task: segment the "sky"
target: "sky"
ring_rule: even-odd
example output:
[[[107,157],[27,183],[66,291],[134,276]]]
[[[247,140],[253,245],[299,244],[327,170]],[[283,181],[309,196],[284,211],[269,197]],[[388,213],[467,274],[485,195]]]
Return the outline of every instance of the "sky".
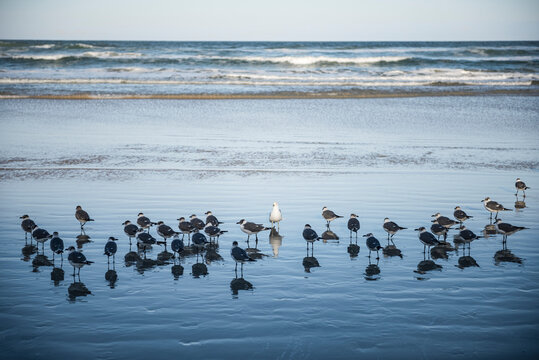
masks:
[[[331,0],[326,1],[310,0],[276,0],[268,1],[246,0],[83,0],[0,0],[0,39],[104,40],[255,41],[408,41],[509,40],[539,40],[539,0]]]

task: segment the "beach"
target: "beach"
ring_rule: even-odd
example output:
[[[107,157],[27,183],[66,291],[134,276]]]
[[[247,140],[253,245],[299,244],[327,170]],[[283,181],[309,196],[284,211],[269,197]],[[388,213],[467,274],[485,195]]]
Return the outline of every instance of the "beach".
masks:
[[[47,358],[71,355],[81,358],[128,358],[152,355],[216,358],[232,357],[309,359],[318,358],[502,358],[536,358],[539,252],[535,246],[539,201],[533,189],[538,189],[538,106],[535,96],[478,95],[343,99],[229,99],[215,100],[103,99],[81,100],[39,99],[0,99],[2,132],[0,170],[0,234],[4,244],[0,256],[0,315],[4,349],[16,358]],[[196,277],[192,266],[203,261],[193,255],[149,266],[124,261],[124,256],[132,250],[120,224],[142,212],[153,221],[161,220],[176,230],[179,216],[203,215],[210,209],[228,232],[219,239],[220,261],[204,261],[209,274]],[[80,279],[71,277],[73,268],[56,254],[55,267],[65,271],[63,280],[52,280],[53,266],[32,265],[37,254],[24,254],[25,239],[18,216],[29,214],[42,228],[59,232],[66,245],[82,246],[83,254],[94,263],[81,269]],[[435,212],[451,217],[457,204],[473,217],[465,225],[483,238],[471,242],[469,252],[453,241],[458,230],[449,230],[448,242],[459,249],[448,252],[447,258],[432,258],[439,270],[418,271],[418,265],[428,257],[414,230],[420,226],[430,227]],[[249,291],[230,286],[236,277],[230,251],[233,240],[245,249],[247,237],[235,222],[244,219],[269,226],[269,211],[276,200],[284,213],[279,233],[266,231],[259,233],[259,260],[243,266],[243,278],[253,286]],[[495,255],[503,248],[501,235],[483,231],[491,221],[481,202],[487,195],[512,210],[499,215],[507,222],[529,228],[510,236],[507,245],[513,261]],[[313,255],[321,267],[305,268],[306,244],[301,232],[307,222],[321,235],[326,229],[321,213],[324,205],[345,218],[332,221],[331,230],[340,239],[315,241]],[[403,256],[370,256],[363,235],[372,232],[385,248],[388,244],[382,224],[386,216],[406,228],[392,238]],[[346,225],[350,213],[358,214],[361,225],[357,242],[361,249],[357,256],[349,254],[350,237]],[[74,218],[75,205],[82,205],[95,220],[84,227],[91,243],[80,243],[80,223]],[[102,251],[109,235],[119,238],[114,268]],[[75,296],[69,288],[75,282],[82,282],[92,294]],[[515,178],[521,177],[531,189],[515,198]],[[146,256],[155,261],[165,248],[156,244]],[[470,255],[480,266],[462,267],[462,256]],[[181,264],[184,274],[174,277],[172,266]],[[118,280],[105,279],[113,267]],[[44,255],[53,259],[47,242]]]

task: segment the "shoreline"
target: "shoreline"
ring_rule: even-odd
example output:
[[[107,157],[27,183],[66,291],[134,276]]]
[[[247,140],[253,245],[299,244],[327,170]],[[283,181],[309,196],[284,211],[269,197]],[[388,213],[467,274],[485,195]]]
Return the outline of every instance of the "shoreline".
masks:
[[[36,95],[28,94],[0,94],[0,100],[17,99],[36,99],[59,100],[150,100],[154,99],[159,100],[261,100],[310,99],[361,99],[384,98],[406,98],[429,97],[485,96],[501,96],[505,95],[518,96],[539,96],[539,88],[535,89],[517,90],[503,89],[476,91],[467,91],[463,90],[447,91],[391,92],[372,91],[356,92],[347,91],[337,92],[319,92],[315,93],[305,92],[281,92],[259,93],[237,93],[199,94],[189,93],[167,94],[109,94],[105,95],[84,93],[78,94],[67,94],[63,95],[49,94]]]

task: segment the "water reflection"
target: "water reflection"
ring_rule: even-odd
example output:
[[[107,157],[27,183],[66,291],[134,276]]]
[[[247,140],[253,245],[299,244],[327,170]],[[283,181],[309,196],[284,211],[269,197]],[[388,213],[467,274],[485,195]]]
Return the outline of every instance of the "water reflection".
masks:
[[[349,245],[347,249],[347,253],[349,254],[351,259],[356,258],[358,255],[360,251],[360,247],[357,243],[357,236],[356,237],[353,242],[351,235]],[[356,234],[357,235],[357,231]]]
[[[482,235],[484,238],[488,238],[492,236],[497,234],[497,230],[494,224],[490,223],[485,225],[482,231]]]
[[[327,230],[322,233],[321,237],[324,242],[326,242],[329,240],[334,240],[338,241],[339,240],[339,236],[328,227]]]
[[[219,246],[217,242],[214,242],[206,245],[206,251],[204,257],[206,261],[207,264],[211,264],[211,262],[219,261],[223,261],[223,260],[222,256],[218,253]]]
[[[236,298],[237,296],[239,291],[242,290],[252,290],[253,288],[253,284],[243,278],[243,271],[240,277],[238,279],[238,275],[236,270],[235,273],[235,278],[230,282],[230,286],[232,293]]]
[[[269,244],[271,245],[274,257],[278,257],[279,251],[279,249],[282,245],[283,236],[279,234],[278,230],[273,227],[270,231],[269,236]]]
[[[518,196],[516,194],[515,199],[515,201],[514,206],[516,211],[518,212],[525,208],[526,208],[525,197],[524,197],[520,200]]]
[[[379,280],[381,276],[380,275],[381,271],[378,265],[379,263],[379,258],[376,259],[376,264],[371,263],[371,259],[369,256],[369,263],[365,270],[365,280],[374,281]]]
[[[48,257],[43,254],[37,254],[34,258],[32,262],[33,270],[33,272],[37,272],[39,271],[39,267],[46,266],[53,266],[53,262],[51,262],[48,258]]]
[[[430,271],[436,270],[440,270],[441,272],[442,266],[437,264],[432,260],[430,259],[426,259],[424,254],[424,259],[418,263],[417,268],[414,272],[423,275]],[[418,280],[423,280],[427,278],[422,277],[418,277]]]
[[[494,259],[495,265],[499,265],[502,262],[510,262],[515,263],[522,264],[522,259],[519,257],[513,254],[507,247],[507,240],[504,235],[504,239],[502,241],[502,249],[497,251],[494,255]]]
[[[37,253],[38,250],[36,246],[32,244],[28,245],[25,245],[21,250],[21,252],[23,256],[23,261],[28,261],[30,260],[32,255],[36,253]]]
[[[105,280],[109,282],[109,286],[112,290],[113,289],[115,288],[115,284],[118,279],[118,277],[117,273],[115,269],[115,264],[113,261],[112,269],[110,268],[110,264],[108,264],[108,269],[106,273],[105,274]]]
[[[515,263],[522,264],[522,259],[519,257],[515,255],[508,249],[504,249],[497,251],[494,256],[494,259],[495,265],[499,265],[502,262],[510,262]]]
[[[92,242],[90,236],[82,233],[78,235],[77,235],[76,239],[77,249],[82,249],[84,245]]]
[[[464,242],[463,245],[463,256],[459,257],[458,261],[458,265],[456,265],[458,268],[463,269],[469,267],[479,267],[479,266],[476,261],[472,256],[471,258],[471,241],[469,242]],[[466,255],[466,244],[468,244],[468,255]],[[458,255],[458,245],[456,249]]]
[[[178,280],[180,276],[182,276],[184,272],[184,267],[180,264],[179,263],[179,255],[178,257],[174,257],[173,264],[171,268],[171,272],[174,278],[174,280]]]
[[[50,275],[51,277],[51,281],[53,281],[54,285],[55,286],[59,286],[60,282],[64,280],[65,274],[65,272],[62,267],[62,262],[61,265],[58,269],[58,267],[53,267],[53,268]]]
[[[198,263],[198,262],[192,265],[192,276],[195,278],[199,278],[200,276],[204,276],[208,275],[208,270],[207,266],[203,263]]]
[[[397,256],[401,258],[402,259],[403,258],[402,251],[395,246],[397,245],[388,245],[382,250],[385,257],[393,257]]]
[[[320,265],[316,257],[314,257],[314,244],[315,243],[311,242],[311,253],[309,257],[309,242],[307,242],[307,250],[306,257],[303,258],[302,264],[304,268],[305,272],[309,273],[311,272],[311,268],[320,267]]]
[[[73,278],[73,283],[69,286],[68,291],[69,301],[75,301],[77,297],[79,297],[86,296],[91,294],[91,291],[87,288],[85,284],[79,281],[77,283],[75,280],[75,275]]]

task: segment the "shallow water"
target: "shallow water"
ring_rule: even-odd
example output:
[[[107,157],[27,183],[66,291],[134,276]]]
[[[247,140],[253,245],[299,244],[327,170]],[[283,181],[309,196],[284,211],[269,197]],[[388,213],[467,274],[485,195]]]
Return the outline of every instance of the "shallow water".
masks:
[[[151,355],[214,358],[240,357],[259,358],[508,358],[535,358],[538,354],[539,252],[535,243],[539,213],[537,159],[537,107],[534,98],[471,98],[467,99],[404,99],[387,101],[191,102],[116,102],[2,101],[2,158],[32,158],[25,169],[16,161],[4,164],[0,186],[0,236],[4,245],[0,251],[0,327],[3,349],[14,358],[46,358],[68,356],[83,358],[136,358]],[[130,248],[120,224],[141,211],[176,228],[178,217],[213,210],[228,231],[219,241],[223,261],[208,264],[208,275],[196,279],[191,273],[196,257],[182,257],[183,275],[174,280],[170,264],[144,269],[126,265],[123,258]],[[487,195],[514,210],[499,216],[510,223],[531,228],[509,236],[508,247],[523,263],[495,262],[494,254],[503,248],[500,234],[473,241],[470,253],[480,267],[457,268],[463,249],[449,253],[448,259],[434,259],[443,269],[420,274],[414,271],[425,256],[413,228],[430,225],[431,215],[438,211],[449,216],[457,204],[474,217],[466,225],[479,235],[490,220],[480,201]],[[80,203],[96,221],[85,226],[92,242],[83,246],[85,256],[96,263],[81,269],[80,280],[93,294],[69,298],[72,266],[63,261],[64,279],[56,287],[51,278],[52,267],[41,266],[33,272],[32,259],[25,261],[21,249],[25,243],[18,217],[26,213],[50,232],[58,230],[66,245],[74,245],[80,228],[72,213]],[[269,232],[261,233],[258,248],[266,257],[244,266],[244,277],[255,288],[234,293],[230,285],[236,274],[228,252],[234,239],[246,248],[246,237],[235,223],[242,218],[267,224],[272,201],[279,201],[284,218],[280,226],[281,241],[269,242]],[[346,220],[351,211],[359,215],[361,235],[371,231],[386,246],[382,223],[386,216],[407,228],[393,238],[404,257],[379,257],[379,274],[367,277],[368,255],[363,238],[359,237],[360,255],[351,258]],[[307,249],[300,233],[307,222],[321,235],[325,227],[320,208],[325,205],[344,217],[330,226],[341,240],[314,243],[314,255],[321,266],[306,272],[303,263]],[[335,153],[363,154],[363,144],[419,159],[423,151],[412,146],[424,144],[437,152],[429,162],[349,162]],[[186,158],[165,150],[177,146],[215,150],[213,156],[224,163],[229,156],[241,160],[246,152],[259,151],[253,158],[230,169],[230,165],[209,162],[209,173],[188,149]],[[118,278],[113,289],[105,278],[108,266],[102,249],[109,235],[120,238],[115,267]],[[518,175],[530,186],[523,209],[516,209],[513,182]],[[466,166],[450,167],[438,147],[453,143]],[[64,159],[78,159],[83,153],[109,156],[101,162],[49,164]],[[300,151],[328,153],[330,161],[310,167],[309,157]],[[40,136],[30,133],[22,146],[15,138],[23,126],[42,131]],[[132,135],[137,148],[132,165],[123,163]],[[247,126],[259,119],[276,119],[275,126]],[[192,131],[204,118],[209,122],[205,134]],[[281,146],[284,155],[275,161],[270,147]],[[147,257],[154,260],[163,248],[156,245]],[[485,130],[495,141],[476,136]],[[320,113],[333,115],[332,127]],[[389,126],[398,126],[398,133],[386,134]],[[346,124],[366,132],[345,131]],[[514,165],[517,160],[528,161],[529,166]],[[44,255],[53,257],[47,243]],[[501,159],[506,167],[492,165]],[[435,137],[441,127],[445,136]],[[205,135],[213,141],[201,142]]]

